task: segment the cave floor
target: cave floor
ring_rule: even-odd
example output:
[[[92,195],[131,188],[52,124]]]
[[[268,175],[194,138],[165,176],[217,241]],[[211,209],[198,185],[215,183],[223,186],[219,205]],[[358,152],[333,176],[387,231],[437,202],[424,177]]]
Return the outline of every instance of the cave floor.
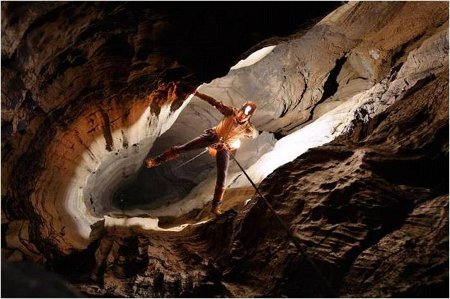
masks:
[[[179,217],[175,217],[169,216],[159,217],[158,226],[164,229],[174,229],[181,226],[186,225],[191,225],[200,224],[210,220],[215,216],[210,213],[211,206],[209,202],[200,209],[195,209],[190,212],[183,215]],[[229,210],[234,210],[238,211],[242,209],[249,201],[255,195],[255,190],[251,187],[233,188],[227,189],[224,195],[223,202],[221,206],[222,212],[225,212]]]

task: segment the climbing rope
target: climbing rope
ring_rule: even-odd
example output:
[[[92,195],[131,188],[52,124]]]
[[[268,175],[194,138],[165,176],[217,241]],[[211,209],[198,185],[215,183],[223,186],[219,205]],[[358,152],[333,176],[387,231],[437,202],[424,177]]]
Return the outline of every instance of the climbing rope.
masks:
[[[187,161],[176,167],[176,169],[180,168],[185,165],[191,162],[199,157],[208,151],[208,148],[205,149],[205,150],[201,152],[197,155]]]
[[[288,227],[280,217],[275,210],[268,200],[263,196],[256,185],[232,153],[231,152],[231,156],[253,187],[260,197],[262,198],[266,205],[275,217],[282,228],[286,231],[287,235],[291,240],[304,258],[306,259],[313,269],[319,278],[325,285],[328,291],[330,296],[334,297],[338,297],[336,292],[330,283],[325,277],[322,273],[319,268],[303,248],[298,239],[293,235],[291,231]]]

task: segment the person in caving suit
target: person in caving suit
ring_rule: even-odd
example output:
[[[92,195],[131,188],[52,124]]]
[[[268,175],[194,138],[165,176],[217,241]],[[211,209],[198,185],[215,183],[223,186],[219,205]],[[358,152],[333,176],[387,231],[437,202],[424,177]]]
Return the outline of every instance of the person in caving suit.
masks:
[[[146,159],[143,164],[148,168],[155,167],[165,162],[175,159],[182,153],[203,148],[208,147],[210,155],[216,158],[217,168],[217,179],[212,203],[211,212],[216,215],[220,215],[222,213],[219,207],[222,201],[225,188],[225,181],[227,173],[231,151],[236,150],[239,146],[240,142],[240,138],[257,138],[258,132],[251,123],[250,120],[256,109],[256,105],[253,101],[248,101],[243,104],[240,109],[229,107],[211,97],[196,91],[194,95],[207,102],[219,110],[225,116],[219,124],[213,128],[204,131],[202,135],[182,145],[174,145],[162,154],[154,158]]]

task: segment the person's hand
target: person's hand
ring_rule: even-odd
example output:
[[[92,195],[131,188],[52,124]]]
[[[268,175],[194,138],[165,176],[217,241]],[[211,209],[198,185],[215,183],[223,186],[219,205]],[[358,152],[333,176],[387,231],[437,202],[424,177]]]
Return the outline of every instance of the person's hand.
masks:
[[[152,167],[151,164],[151,159],[145,159],[143,163],[146,168],[151,168]]]

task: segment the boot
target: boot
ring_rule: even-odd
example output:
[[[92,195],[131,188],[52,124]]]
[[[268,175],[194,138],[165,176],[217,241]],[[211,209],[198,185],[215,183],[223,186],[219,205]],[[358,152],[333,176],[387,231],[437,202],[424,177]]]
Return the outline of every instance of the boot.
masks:
[[[147,168],[151,168],[156,167],[160,165],[165,162],[175,159],[179,156],[179,153],[175,146],[174,146],[162,154],[154,158],[145,159],[144,164]]]
[[[211,213],[217,216],[219,216],[223,214],[223,213],[219,207],[221,203],[222,202],[220,202],[213,200],[212,202]]]
[[[224,187],[219,185],[220,186],[216,186],[213,199],[212,202],[211,213],[212,213],[217,216],[221,215],[222,213],[222,212],[219,207],[219,206],[222,202],[223,197],[225,190],[225,188]]]

